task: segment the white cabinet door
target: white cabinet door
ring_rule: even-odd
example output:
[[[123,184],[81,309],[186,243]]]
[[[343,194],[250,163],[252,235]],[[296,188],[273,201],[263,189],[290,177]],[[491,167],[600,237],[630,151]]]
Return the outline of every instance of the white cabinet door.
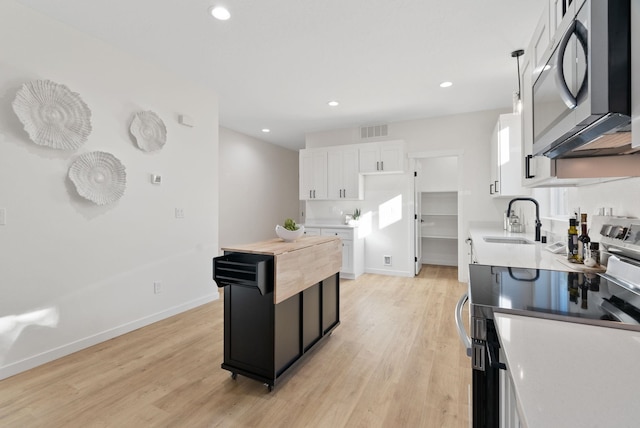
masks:
[[[305,149],[300,151],[299,160],[299,175],[300,179],[299,186],[299,198],[302,200],[327,199],[327,150],[309,150]]]
[[[534,31],[531,43],[528,50],[531,54],[533,62],[535,68],[540,70],[549,54],[550,46],[553,42],[551,39],[552,35],[550,27],[550,23],[551,17],[549,4],[546,3],[543,12]],[[555,33],[555,28],[553,30]]]
[[[490,176],[489,191],[490,195],[494,195],[499,194],[500,177],[500,173],[499,168],[500,162],[499,149],[500,151],[498,137],[500,130],[499,128],[500,124],[498,121],[495,126],[493,132],[491,136],[490,147]]]
[[[342,243],[343,248],[342,257],[342,265],[341,272],[353,274],[354,273],[353,256],[353,241],[349,240],[343,240]]]
[[[380,157],[379,150],[377,144],[368,144],[362,146],[359,150],[359,167],[360,173],[365,174],[375,173],[379,172],[379,167]]]
[[[329,150],[328,155],[328,198],[333,200],[337,199],[358,200],[363,198],[363,181],[359,171],[359,165],[358,152],[357,148],[348,148],[344,149],[339,149]]]
[[[521,115],[517,114],[504,114],[499,116],[499,119],[492,136],[491,145],[491,182],[489,185],[490,193],[495,197],[506,197],[527,195],[531,192],[527,189],[522,187],[522,168],[523,164],[521,134]]]
[[[395,172],[400,173],[404,172],[404,144],[397,142],[392,143],[380,143],[380,154],[381,170],[384,172]]]
[[[360,146],[359,156],[360,172],[362,174],[400,173],[404,172],[405,157],[404,150],[404,143],[401,141],[391,141],[389,142],[384,142],[364,144]]]
[[[342,186],[343,190],[342,194],[344,199],[360,200],[363,199],[363,179],[359,171],[359,155],[358,150],[355,148],[342,151],[342,167],[343,179]]]

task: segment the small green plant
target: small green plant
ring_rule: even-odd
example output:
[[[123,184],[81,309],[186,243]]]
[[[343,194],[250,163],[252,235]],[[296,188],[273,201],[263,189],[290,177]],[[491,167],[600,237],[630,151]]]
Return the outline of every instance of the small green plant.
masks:
[[[284,223],[284,228],[291,231],[294,231],[299,229],[299,225],[297,225],[293,219],[289,218],[287,218]]]
[[[359,208],[356,208],[352,216],[352,217],[354,220],[358,220],[361,214],[361,212]]]

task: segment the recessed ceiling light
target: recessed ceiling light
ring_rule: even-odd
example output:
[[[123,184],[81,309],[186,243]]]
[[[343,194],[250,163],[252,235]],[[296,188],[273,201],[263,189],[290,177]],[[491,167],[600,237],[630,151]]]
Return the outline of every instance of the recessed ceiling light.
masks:
[[[219,20],[220,20],[224,21],[229,19],[230,17],[230,12],[225,8],[221,6],[215,6],[210,9],[210,12],[213,17]]]
[[[269,133],[270,131],[271,130],[267,128],[263,128],[262,131],[264,133]]]
[[[334,107],[339,105],[339,102],[334,100],[333,101],[329,101],[328,104],[329,106]]]
[[[453,85],[453,83],[449,81],[445,81],[440,84],[440,87],[445,88],[449,87]]]

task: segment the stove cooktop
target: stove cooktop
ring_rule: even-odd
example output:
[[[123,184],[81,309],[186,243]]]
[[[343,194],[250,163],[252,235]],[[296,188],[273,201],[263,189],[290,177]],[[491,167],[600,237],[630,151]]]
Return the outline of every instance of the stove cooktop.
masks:
[[[640,330],[640,291],[620,284],[594,273],[573,272],[518,268],[472,264],[470,268],[469,296],[471,316],[492,319],[493,311],[497,311],[530,316]]]

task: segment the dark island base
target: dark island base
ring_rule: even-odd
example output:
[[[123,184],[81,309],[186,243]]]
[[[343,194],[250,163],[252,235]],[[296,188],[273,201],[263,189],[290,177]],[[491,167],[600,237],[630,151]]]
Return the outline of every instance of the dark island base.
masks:
[[[270,392],[281,377],[320,343],[326,339],[339,324],[339,274],[336,273],[278,304],[274,304],[273,292],[262,294],[257,288],[240,285],[226,285],[224,295],[224,361],[221,367],[230,371],[234,380],[238,374],[266,383]]]

